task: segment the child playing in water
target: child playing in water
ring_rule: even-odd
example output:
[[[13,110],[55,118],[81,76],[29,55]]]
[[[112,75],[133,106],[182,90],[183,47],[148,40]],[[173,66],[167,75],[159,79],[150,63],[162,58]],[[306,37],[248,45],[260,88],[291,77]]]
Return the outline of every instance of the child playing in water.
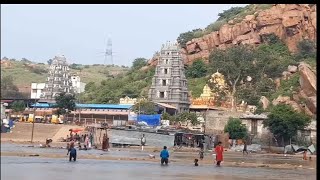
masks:
[[[168,164],[169,153],[166,146],[164,146],[164,147],[160,154],[161,160],[161,165],[163,165],[165,163],[167,166]]]
[[[69,147],[67,155],[69,155],[69,160],[71,163],[72,158],[75,162],[76,160],[77,153],[75,148],[73,147],[75,146],[70,146],[70,149]],[[70,152],[70,156],[69,154]]]
[[[195,166],[198,166],[198,159],[196,159],[194,160]]]

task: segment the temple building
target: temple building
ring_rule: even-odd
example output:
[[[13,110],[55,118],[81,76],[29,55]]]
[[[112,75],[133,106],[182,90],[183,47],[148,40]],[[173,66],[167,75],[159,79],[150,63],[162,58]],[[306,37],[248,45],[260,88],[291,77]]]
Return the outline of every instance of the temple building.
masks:
[[[212,73],[211,77],[208,82],[203,88],[203,92],[200,96],[199,98],[191,98],[191,104],[192,104],[191,108],[202,107],[206,106],[215,107],[219,107],[230,108],[230,101],[227,96],[224,100],[218,100],[219,96],[223,95],[221,94],[229,95],[227,84],[226,85],[224,75],[218,72],[217,72],[213,74]]]
[[[166,44],[162,45],[154,76],[152,80],[152,84],[149,90],[148,97],[151,100],[156,103],[164,103],[176,107],[177,112],[189,111],[190,102],[189,98],[187,81],[184,70],[184,65],[179,51],[179,47],[177,43],[173,43],[167,42]]]
[[[49,73],[46,81],[44,90],[40,97],[40,101],[48,102],[52,102],[55,101],[55,96],[62,92],[71,93],[73,93],[73,89],[71,79],[71,77],[69,73],[69,67],[67,63],[66,58],[63,56],[55,56],[50,67]]]

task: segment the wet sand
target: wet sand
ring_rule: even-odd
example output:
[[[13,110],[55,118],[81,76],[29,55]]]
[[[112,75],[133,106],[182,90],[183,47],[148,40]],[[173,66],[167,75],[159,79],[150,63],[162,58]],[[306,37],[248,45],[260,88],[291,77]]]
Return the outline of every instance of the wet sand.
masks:
[[[225,152],[224,159],[222,165],[226,167],[240,167],[263,168],[288,169],[305,169],[316,170],[316,160],[314,156],[312,161],[305,161],[301,159],[301,156],[289,156],[266,154],[250,154],[247,156],[243,156],[242,153],[236,152]],[[160,162],[159,150],[152,148],[147,149],[144,151],[138,150],[135,148],[111,148],[109,152],[94,149],[86,151],[78,151],[78,159],[107,160],[127,161],[156,162]],[[31,144],[15,144],[2,142],[1,151],[1,156],[10,156],[27,157],[36,155],[40,158],[61,158],[66,159],[68,158],[66,149],[56,148],[50,148],[28,147]],[[194,158],[198,158],[198,152],[179,152],[169,149],[171,157],[170,158],[170,163],[175,164],[186,164],[193,165]],[[199,165],[209,165],[213,166],[214,162],[214,158],[210,152],[207,152],[204,159],[199,161]],[[149,157],[149,154],[155,155],[155,159]]]

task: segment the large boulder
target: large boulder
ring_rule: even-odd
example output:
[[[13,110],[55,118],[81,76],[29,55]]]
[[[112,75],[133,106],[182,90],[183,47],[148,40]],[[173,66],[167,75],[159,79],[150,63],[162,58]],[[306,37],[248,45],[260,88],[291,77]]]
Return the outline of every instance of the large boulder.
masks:
[[[316,114],[317,110],[317,106],[316,105],[317,101],[317,97],[315,96],[311,96],[313,97],[308,97],[306,100],[306,105],[310,111],[314,114]]]
[[[285,103],[289,101],[290,101],[290,97],[286,96],[282,96],[280,94],[277,98],[272,101],[273,106],[274,105],[277,105],[281,103]]]
[[[291,75],[291,73],[287,71],[284,71],[282,74],[282,76],[284,80],[288,80]]]
[[[261,97],[259,102],[262,103],[262,106],[264,110],[268,108],[270,103],[270,101],[264,96]]]
[[[298,10],[288,10],[290,11],[285,11],[282,16],[282,23],[284,27],[290,27],[295,26],[302,22],[303,18],[303,12]]]
[[[288,70],[290,73],[294,73],[297,72],[298,67],[293,65],[294,66],[290,65],[288,66]]]
[[[314,96],[316,96],[317,89],[316,84],[316,76],[314,72],[313,72],[308,64],[304,63],[300,63],[299,67],[298,65],[300,76],[300,85],[305,94],[309,97]]]
[[[231,26],[227,24],[226,24],[222,26],[219,31],[219,35],[220,41],[221,43],[225,43],[232,42],[233,38],[233,34],[232,31],[233,33],[232,28],[233,30],[232,26]]]

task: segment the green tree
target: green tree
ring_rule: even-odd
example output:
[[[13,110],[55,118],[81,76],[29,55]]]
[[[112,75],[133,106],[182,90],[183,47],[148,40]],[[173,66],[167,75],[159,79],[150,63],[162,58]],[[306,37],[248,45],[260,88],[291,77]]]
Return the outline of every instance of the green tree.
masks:
[[[216,20],[219,21],[225,19],[228,21],[229,20],[232,18],[236,15],[240,13],[241,13],[244,8],[245,7],[233,7],[227,10],[225,10],[221,13],[218,13],[219,18]]]
[[[132,69],[138,69],[142,68],[142,67],[147,65],[147,59],[143,58],[137,58],[133,61],[132,65]]]
[[[198,117],[196,113],[192,112],[190,112],[188,118],[189,119],[191,124],[193,125],[197,125],[201,122],[198,121]]]
[[[269,115],[268,114],[268,119],[264,120],[263,123],[264,127],[267,127],[273,134],[278,140],[282,140],[282,145],[285,145],[292,137],[297,135],[297,131],[299,130],[303,130],[306,126],[308,126],[311,121],[310,117],[302,113],[296,112],[291,106],[283,104],[278,104],[280,105],[273,106]]]
[[[153,102],[146,100],[142,100],[138,102],[133,106],[133,109],[135,113],[139,113],[139,109],[140,110],[140,114],[156,114],[155,109],[155,104]]]
[[[192,40],[194,37],[194,33],[202,30],[198,28],[199,29],[194,29],[194,30],[183,33],[181,33],[177,39],[177,41],[180,45],[182,48],[186,48],[186,44],[187,42]]]
[[[207,72],[207,68],[206,65],[202,59],[198,59],[194,61],[191,66],[187,68],[186,72],[186,76],[190,78],[198,78],[203,77],[205,76]]]
[[[290,65],[295,65],[296,63],[289,50],[285,43],[280,40],[276,35],[272,34],[268,35],[263,36],[264,41],[265,43],[259,46],[254,52],[255,59],[256,65],[260,71],[257,75],[263,76],[266,75],[271,78],[281,77],[282,76],[282,72],[286,70],[289,64]]]
[[[76,105],[75,103],[75,99],[76,101],[74,94],[64,93],[65,92],[61,93],[57,96],[55,97],[56,105],[57,109],[58,107],[58,115],[69,114],[69,112],[75,110]]]
[[[24,111],[26,107],[24,101],[14,101],[11,106],[11,107],[13,111],[13,112],[18,113],[23,112]]]
[[[230,89],[231,95],[232,109],[236,111],[236,98],[237,88],[242,85],[242,82],[245,83],[248,76],[252,77],[251,83],[257,81],[257,74],[259,70],[254,64],[254,55],[252,49],[246,46],[238,46],[232,47],[225,50],[218,50],[214,51],[210,54],[209,59],[211,69],[211,73],[212,72],[220,71],[225,77],[226,82]]]
[[[245,139],[247,136],[247,130],[245,125],[243,124],[242,123],[240,119],[236,118],[232,118],[230,117],[225,127],[224,128],[224,132],[229,133],[230,139]]]
[[[88,83],[87,83],[85,87],[85,91],[95,90],[96,88],[95,82],[90,82]],[[101,81],[101,83],[102,83],[102,82]]]
[[[193,125],[195,125],[199,124],[198,117],[196,114],[197,113],[189,112],[183,112],[177,115],[176,116],[174,119],[176,122],[189,122]]]
[[[171,117],[170,114],[169,114],[165,112],[165,113],[162,114],[162,119],[165,120],[170,120]]]
[[[297,46],[298,50],[297,56],[296,54],[298,60],[308,58],[315,58],[316,56],[316,46],[315,42],[314,42],[310,40],[303,40],[299,42]]]

